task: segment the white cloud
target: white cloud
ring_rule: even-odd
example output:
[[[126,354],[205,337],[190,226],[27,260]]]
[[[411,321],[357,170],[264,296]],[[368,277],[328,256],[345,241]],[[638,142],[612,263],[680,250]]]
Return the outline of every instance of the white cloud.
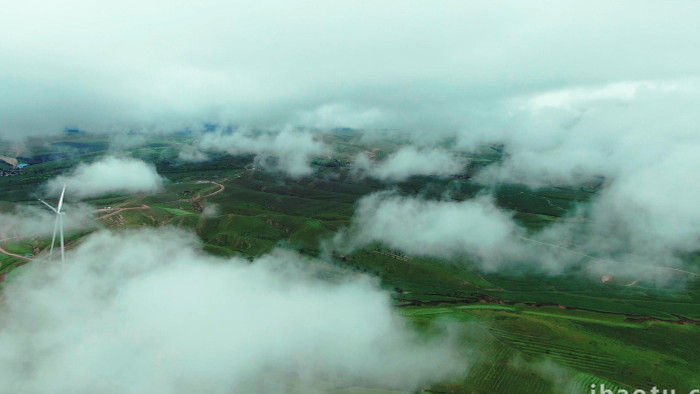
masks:
[[[386,124],[390,122],[390,116],[375,108],[364,108],[356,104],[331,103],[325,104],[311,110],[303,111],[298,116],[293,123],[313,128],[330,129],[341,126],[349,128],[360,129],[371,127],[375,127],[379,124]]]
[[[385,193],[376,193],[361,199],[353,218],[353,225],[347,232],[337,235],[334,244],[340,248],[355,248],[364,246],[372,242],[380,242],[391,248],[401,250],[412,255],[452,258],[463,256],[475,257],[485,269],[497,269],[504,260],[512,259],[514,252],[517,247],[516,240],[523,232],[514,223],[508,213],[496,207],[492,201],[486,198],[482,198],[460,202],[446,201],[432,201],[398,196]]]
[[[92,4],[77,0],[52,4],[32,0],[9,3],[0,15],[0,53],[3,69],[0,85],[0,140],[58,131],[69,125],[93,131],[156,130],[171,131],[206,122],[278,130],[284,125],[326,128],[347,126],[374,129],[408,130],[416,146],[430,145],[447,137],[457,138],[457,149],[473,149],[484,143],[505,143],[505,162],[482,173],[478,179],[484,183],[519,182],[532,185],[575,184],[604,176],[606,185],[599,208],[591,209],[631,223],[637,206],[649,227],[669,224],[665,217],[675,217],[684,233],[668,230],[677,240],[636,224],[630,231],[638,239],[657,239],[656,249],[687,250],[698,208],[690,202],[694,188],[677,186],[688,183],[686,169],[697,165],[694,158],[683,151],[700,151],[697,128],[700,98],[698,84],[700,30],[696,28],[699,3],[687,2],[670,7],[663,3],[615,2],[533,3],[531,8],[517,7],[515,2],[481,3],[445,0],[438,8],[432,2],[375,2],[358,8],[353,1],[249,2],[179,1],[176,8],[169,2],[155,0]],[[258,162],[297,175],[310,174],[309,159],[323,150],[312,137],[289,132],[287,140],[269,137],[211,136],[211,147],[258,155]],[[679,197],[669,216],[664,197],[651,192],[653,185],[676,191]],[[681,167],[658,174],[659,163],[676,163]],[[590,234],[610,225],[592,219]],[[634,198],[635,188],[645,191]],[[614,234],[624,240],[625,231]]]
[[[660,159],[673,155],[677,147],[700,145],[700,134],[694,131],[695,125],[700,119],[700,84],[699,80],[659,82],[641,82],[618,85],[595,86],[569,91],[537,94],[527,100],[515,102],[508,126],[493,130],[475,130],[461,134],[459,146],[473,146],[479,143],[498,142],[506,144],[506,160],[499,166],[493,166],[480,176],[481,181],[523,182],[533,184],[575,184],[601,176],[613,179],[651,166]],[[550,94],[561,97],[546,105],[539,101]],[[618,86],[630,87],[629,94],[618,95],[611,92],[622,89]]]
[[[620,82],[602,86],[571,88],[535,94],[531,97],[528,97],[526,105],[529,110],[536,112],[546,108],[570,108],[574,106],[601,100],[612,100],[629,101],[635,98],[639,89],[650,86],[650,82]]]
[[[382,180],[397,181],[402,181],[412,176],[419,175],[430,175],[447,176],[460,173],[464,171],[467,160],[458,156],[454,153],[438,148],[424,148],[418,149],[412,146],[409,146],[401,148],[379,163],[372,163],[366,155],[362,152],[355,160],[355,167],[360,170],[364,170],[369,176]]]
[[[700,165],[700,134],[696,131],[700,118],[700,84],[696,78],[657,82],[647,81],[617,85],[592,86],[584,89],[535,95],[517,118],[518,124],[490,136],[483,133],[479,138],[505,143],[505,154],[502,164],[487,168],[475,178],[485,183],[522,182],[534,185],[575,185],[590,181],[604,181],[603,187],[585,211],[590,220],[572,225],[557,225],[546,232],[546,236],[558,243],[575,244],[587,253],[618,262],[617,266],[598,261],[590,267],[598,272],[606,270],[628,272],[638,276],[651,277],[657,274],[659,282],[667,280],[673,275],[659,275],[655,267],[685,267],[682,256],[698,251],[700,211],[695,201],[699,192],[693,179]],[[541,97],[555,98],[542,105]]]
[[[12,392],[38,392],[167,393],[252,391],[257,392],[321,392],[325,388],[357,385],[412,390],[429,381],[455,376],[466,368],[446,343],[425,342],[417,337],[392,310],[389,296],[366,277],[350,277],[331,282],[317,279],[315,273],[320,267],[291,253],[278,251],[252,262],[236,259],[225,260],[202,254],[193,236],[164,228],[121,233],[97,232],[68,254],[64,273],[52,265],[29,264],[13,281],[4,285],[3,325],[0,331],[0,374],[5,389]]]
[[[205,133],[200,141],[199,148],[206,151],[225,152],[233,155],[248,154],[254,154],[258,164],[266,168],[280,171],[294,177],[309,175],[313,172],[309,162],[316,156],[327,154],[329,148],[324,143],[317,139],[313,133],[286,127],[279,131],[256,131],[249,129],[241,129],[230,132],[219,131],[212,133]]]
[[[154,166],[137,159],[108,156],[89,164],[81,163],[67,175],[62,175],[49,180],[46,186],[49,194],[58,195],[65,184],[66,192],[70,197],[85,198],[116,192],[123,193],[154,193],[162,187],[163,180],[156,171]]]
[[[576,267],[595,278],[605,274],[618,276],[624,280],[645,280],[661,286],[683,285],[684,281],[700,274],[697,269],[682,259],[683,254],[697,252],[700,239],[698,210],[690,208],[697,188],[682,182],[669,189],[656,188],[652,181],[637,179],[642,187],[615,184],[590,205],[577,211],[578,220],[562,220],[539,232],[530,234],[514,221],[510,213],[496,206],[493,201],[484,196],[459,202],[403,197],[388,193],[376,193],[360,199],[351,227],[337,234],[330,246],[347,253],[377,241],[389,248],[399,250],[411,256],[427,256],[459,261],[466,259],[485,271],[533,269],[540,273],[558,274]],[[677,163],[661,163],[656,174],[648,174],[652,179]]]
[[[55,214],[42,206],[37,206],[17,205],[13,211],[0,213],[0,242],[12,238],[18,238],[37,237],[51,235],[53,231],[56,218]],[[63,210],[66,214],[64,217],[64,227],[66,232],[93,227],[98,224],[93,218],[93,208],[83,204],[65,204]]]
[[[209,160],[209,157],[203,152],[196,147],[193,147],[188,145],[181,150],[178,155],[178,159],[187,162],[201,162]]]
[[[202,217],[205,218],[210,218],[218,216],[220,214],[220,210],[218,205],[214,203],[207,203],[204,207],[202,211]]]
[[[590,266],[591,271],[598,273],[622,273],[640,278],[652,279],[661,283],[679,279],[672,269],[657,270],[658,266],[684,269],[700,274],[697,266],[688,265],[682,257],[700,252],[700,211],[696,202],[700,187],[696,181],[696,168],[700,168],[699,144],[673,148],[665,155],[659,156],[657,161],[620,175],[606,187],[588,209],[588,222],[557,226],[548,231],[547,236],[560,242],[575,239],[581,249],[592,255],[614,260],[615,262],[596,261]]]
[[[255,1],[200,1],[126,0],[117,5],[73,0],[52,4],[37,0],[28,0],[7,5],[0,16],[0,54],[3,67],[0,86],[5,93],[0,100],[0,137],[9,138],[59,131],[71,124],[90,131],[174,129],[193,123],[246,124],[261,128],[299,122],[326,127],[347,126],[404,128],[432,132],[468,125],[476,106],[533,92],[624,81],[672,79],[697,74],[700,58],[695,50],[699,35],[695,17],[700,6],[692,1],[670,7],[660,3],[616,2],[575,2],[564,5],[537,1],[527,8],[517,7],[517,2],[480,3],[456,1],[410,3],[394,0],[357,6],[354,1],[272,1],[263,5]]]

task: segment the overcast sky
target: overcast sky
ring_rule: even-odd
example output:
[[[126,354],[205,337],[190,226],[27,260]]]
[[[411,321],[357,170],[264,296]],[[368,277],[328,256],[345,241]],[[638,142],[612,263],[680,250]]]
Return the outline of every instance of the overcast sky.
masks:
[[[220,1],[128,1],[105,3],[71,0],[59,2],[25,1],[5,4],[0,17],[0,139],[14,139],[76,127],[89,131],[171,131],[208,123],[244,125],[243,131],[267,126],[277,131],[263,137],[214,133],[180,157],[201,161],[209,150],[256,154],[261,161],[273,155],[291,177],[310,174],[309,160],[329,150],[317,138],[292,126],[406,130],[412,146],[383,163],[364,163],[371,176],[399,180],[428,169],[415,163],[454,162],[461,151],[492,143],[505,143],[505,160],[476,175],[476,180],[488,184],[515,182],[531,185],[574,185],[593,180],[606,180],[590,211],[592,220],[574,233],[588,234],[585,243],[607,257],[638,250],[630,259],[656,255],[652,264],[679,265],[675,255],[696,251],[700,237],[695,176],[700,168],[700,56],[697,50],[699,2],[543,2],[517,2],[413,1],[270,1],[265,3]],[[452,137],[449,153],[436,148],[443,137]],[[398,199],[395,204],[414,204]]]
[[[544,91],[625,81],[659,81],[694,77],[700,68],[700,57],[695,49],[700,33],[697,24],[700,6],[697,2],[529,2],[526,8],[515,2],[413,1],[268,1],[185,1],[129,0],[113,3],[70,0],[58,2],[31,0],[4,4],[0,19],[0,138],[61,131],[66,126],[96,131],[134,129],[174,129],[204,121],[272,126],[286,125],[412,128],[427,132],[460,128],[471,125],[503,100]]]
[[[118,2],[24,0],[5,3],[0,11],[0,155],[5,141],[59,132],[70,126],[93,132],[170,131],[211,123],[275,129],[270,133],[211,133],[181,155],[181,160],[202,161],[210,151],[256,154],[263,164],[267,156],[277,157],[288,176],[309,175],[309,161],[329,150],[312,132],[294,127],[408,130],[410,145],[380,164],[367,159],[362,163],[368,175],[392,181],[423,173],[447,175],[463,166],[462,153],[487,143],[505,143],[505,158],[474,178],[485,184],[573,185],[604,178],[601,190],[585,210],[587,221],[562,221],[525,240],[523,229],[487,196],[463,202],[427,200],[379,192],[360,201],[351,227],[337,237],[350,248],[377,241],[411,254],[473,257],[485,271],[506,268],[501,259],[558,273],[568,265],[560,245],[570,245],[598,257],[589,267],[592,274],[626,274],[632,279],[674,280],[679,268],[690,269],[683,257],[699,251],[700,101],[700,2],[622,1],[323,1],[123,0]],[[297,255],[274,253],[252,263],[207,257],[191,235],[143,230],[118,234],[98,232],[67,253],[69,274],[58,276],[54,265],[31,265],[6,290],[0,339],[0,376],[16,393],[50,386],[59,392],[136,392],[147,386],[153,392],[185,392],[196,386],[222,392],[256,383],[274,393],[274,384],[302,371],[312,378],[337,375],[342,382],[382,382],[396,388],[416,389],[425,382],[465,371],[466,365],[455,363],[447,341],[428,352],[390,308],[389,296],[364,276],[335,285],[313,279],[313,273]],[[123,158],[110,158],[74,169],[48,183],[57,187],[74,182],[70,194],[87,196],[122,189],[135,192],[158,189],[162,180],[149,164]],[[52,218],[39,210],[19,210],[0,219],[14,224],[12,236],[37,231],[23,221],[50,222]],[[114,168],[129,168],[130,183],[116,178]],[[279,271],[295,260],[301,268]],[[130,142],[114,139],[113,150]],[[232,309],[249,318],[230,318]]]

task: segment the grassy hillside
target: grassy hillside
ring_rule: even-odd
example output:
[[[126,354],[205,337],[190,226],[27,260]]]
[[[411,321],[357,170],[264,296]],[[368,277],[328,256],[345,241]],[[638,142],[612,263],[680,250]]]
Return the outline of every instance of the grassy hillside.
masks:
[[[392,295],[398,310],[418,328],[430,332],[432,326],[449,322],[462,330],[464,348],[475,351],[473,365],[459,382],[446,382],[425,389],[434,392],[589,392],[591,384],[605,383],[607,387],[650,389],[652,385],[675,388],[681,392],[700,386],[700,355],[693,346],[700,337],[700,280],[688,280],[683,287],[667,291],[640,283],[633,286],[602,282],[574,273],[549,276],[534,272],[506,273],[483,273],[467,258],[444,261],[403,255],[380,244],[369,245],[346,256],[335,252],[324,255],[323,243],[349,224],[358,200],[369,193],[392,188],[403,194],[437,198],[448,195],[456,201],[472,197],[482,190],[482,186],[464,178],[415,177],[395,186],[375,181],[354,179],[346,168],[317,165],[317,174],[298,180],[251,168],[252,156],[217,156],[204,163],[177,162],[173,154],[181,141],[152,141],[147,146],[133,150],[130,154],[155,160],[159,173],[169,180],[160,194],[102,197],[86,201],[100,211],[95,214],[102,226],[116,228],[171,225],[191,229],[203,240],[205,251],[220,255],[259,256],[277,247],[294,249],[303,254],[321,257],[343,269],[375,276]],[[499,205],[515,212],[515,219],[532,232],[565,218],[578,205],[595,198],[598,185],[583,185],[578,188],[547,188],[532,190],[520,185],[501,185],[493,191]],[[80,160],[92,160],[106,152],[107,144],[96,137],[82,145],[74,139],[36,148],[37,154],[60,153],[65,155],[29,166],[20,177],[0,178],[1,209],[12,212],[12,203],[32,204],[43,182],[75,166]],[[31,236],[21,239],[0,241],[6,251],[23,256],[42,254],[48,247],[47,237]],[[336,136],[341,160],[361,148],[350,137]],[[26,260],[0,253],[0,273],[6,274]],[[476,164],[497,161],[500,155],[487,151],[474,157]],[[69,234],[70,247],[87,233]],[[213,213],[203,213],[210,206]]]

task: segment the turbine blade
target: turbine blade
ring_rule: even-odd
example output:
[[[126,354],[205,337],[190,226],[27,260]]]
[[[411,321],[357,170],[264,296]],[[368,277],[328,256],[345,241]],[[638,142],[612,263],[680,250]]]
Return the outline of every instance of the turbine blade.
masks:
[[[63,220],[63,215],[58,215],[60,223],[60,237],[61,255],[61,259],[62,269],[64,268],[65,260],[65,252],[64,241]]]
[[[57,208],[57,212],[60,213],[63,204],[65,189],[66,189],[66,185],[63,185],[62,191],[60,196]]]
[[[59,221],[60,215],[57,215],[56,218],[55,222],[54,227],[51,244],[49,256],[51,256],[53,251],[56,236],[59,224]]]
[[[59,214],[58,213],[58,211],[53,207],[43,200],[39,199],[37,199],[41,202],[51,210],[55,213]]]

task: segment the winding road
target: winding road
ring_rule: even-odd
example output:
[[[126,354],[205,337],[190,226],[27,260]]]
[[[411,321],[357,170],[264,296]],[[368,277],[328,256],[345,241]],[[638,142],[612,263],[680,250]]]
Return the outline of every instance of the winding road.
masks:
[[[202,183],[208,183],[216,185],[220,188],[219,189],[211,193],[204,195],[200,195],[196,198],[206,198],[220,193],[224,191],[225,190],[225,186],[217,182],[211,181],[198,181],[197,183],[201,184]]]
[[[31,260],[30,259],[24,256],[12,253],[6,250],[0,246],[0,253],[10,256],[27,261]],[[1,267],[1,263],[0,265]]]
[[[93,221],[103,220],[128,210],[143,210],[151,208],[146,204],[141,204],[143,205],[132,207],[102,208],[94,210],[95,213],[108,212],[107,214],[88,220]],[[222,184],[214,181],[204,180],[196,181],[197,184],[208,183],[218,186],[218,189],[205,195],[199,194],[193,198],[194,199],[203,199],[220,193],[225,190],[225,186]],[[0,254],[4,254],[16,258],[27,261],[31,259],[24,256],[7,251],[0,245]],[[0,243],[14,239],[37,237],[40,234],[29,234],[25,236],[21,236],[9,237],[4,239],[0,239]],[[180,199],[167,202],[168,203],[187,201],[192,200],[192,198],[187,199]]]

